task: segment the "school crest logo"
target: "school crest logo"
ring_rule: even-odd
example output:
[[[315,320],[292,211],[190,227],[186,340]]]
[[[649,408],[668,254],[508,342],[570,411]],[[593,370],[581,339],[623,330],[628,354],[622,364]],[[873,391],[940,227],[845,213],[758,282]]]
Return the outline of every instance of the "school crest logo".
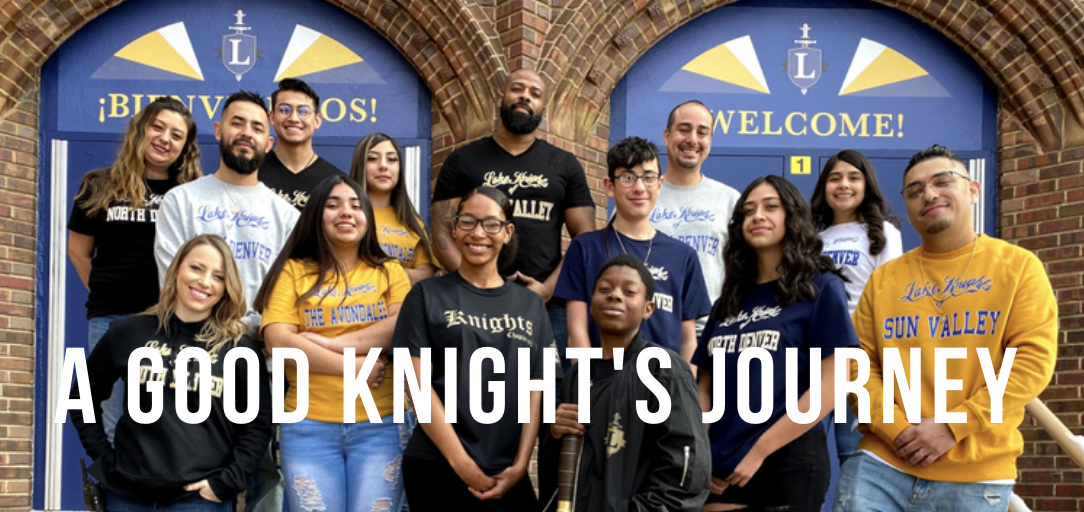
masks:
[[[235,75],[238,83],[244,74],[254,68],[258,55],[257,41],[255,35],[245,33],[253,28],[245,25],[243,20],[246,15],[239,8],[235,14],[236,24],[227,28],[236,32],[223,36],[223,45],[220,51],[222,61],[227,70]]]
[[[786,70],[790,81],[800,89],[803,95],[818,82],[822,75],[824,64],[822,60],[822,54],[820,49],[809,47],[817,42],[809,37],[809,32],[812,28],[807,23],[803,23],[800,28],[802,35],[800,39],[794,41],[799,47],[789,49]]]
[[[623,427],[621,423],[621,417],[619,413],[615,413],[613,419],[609,424],[607,434],[607,439],[606,443],[607,449],[607,457],[614,455],[626,446],[626,442]]]
[[[650,265],[647,265],[647,269],[648,269],[652,277],[656,281],[668,281],[669,274],[665,267],[659,266],[658,267]]]

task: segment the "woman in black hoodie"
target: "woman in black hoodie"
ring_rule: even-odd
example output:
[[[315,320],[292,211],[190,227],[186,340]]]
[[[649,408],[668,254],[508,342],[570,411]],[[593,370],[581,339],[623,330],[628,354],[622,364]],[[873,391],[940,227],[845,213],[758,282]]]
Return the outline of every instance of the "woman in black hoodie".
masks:
[[[248,327],[240,320],[246,309],[243,287],[228,245],[217,235],[199,235],[182,246],[168,269],[157,304],[142,314],[114,322],[86,361],[94,418],[84,418],[81,410],[73,409],[71,415],[85,450],[95,460],[89,471],[105,486],[105,510],[197,510],[232,511],[231,501],[246,487],[247,478],[268,445],[271,434],[270,392],[265,362],[258,347],[245,333]],[[125,411],[117,425],[114,445],[110,444],[101,422],[97,421],[117,379],[125,379],[126,389],[138,384],[139,411],[130,410],[125,396]],[[186,386],[188,416],[182,419],[178,411],[177,385]],[[129,357],[138,349],[138,383],[129,382]],[[203,355],[178,368],[182,353]],[[151,362],[157,354],[163,371],[155,371]],[[229,382],[223,378],[227,365],[235,369]],[[200,402],[202,393],[211,397],[207,406]],[[79,385],[73,387],[71,398],[79,398]],[[227,408],[225,397],[232,395],[234,406]],[[187,370],[187,377],[179,377],[177,372]],[[203,350],[184,352],[189,347]]]

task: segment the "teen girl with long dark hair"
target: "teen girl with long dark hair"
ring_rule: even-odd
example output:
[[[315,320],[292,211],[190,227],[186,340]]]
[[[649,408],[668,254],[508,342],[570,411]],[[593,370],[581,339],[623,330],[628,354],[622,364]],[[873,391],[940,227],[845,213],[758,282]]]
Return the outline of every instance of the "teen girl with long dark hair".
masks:
[[[819,422],[833,409],[834,348],[858,345],[847,311],[843,280],[829,258],[821,254],[821,242],[813,226],[808,207],[795,186],[779,176],[767,176],[754,180],[743,192],[728,226],[728,239],[724,252],[727,268],[722,292],[711,313],[693,361],[701,368],[700,391],[704,411],[711,411],[725,398],[725,409],[709,427],[713,463],[710,502],[741,504],[757,510],[767,507],[788,507],[792,512],[820,510],[829,481],[830,467],[824,430]],[[797,411],[808,413],[799,424],[788,412],[787,401],[797,399]],[[713,397],[715,377],[725,380],[725,397]],[[713,365],[720,357],[725,374],[717,376]],[[757,412],[756,421],[747,420],[750,412]],[[789,376],[798,376],[792,390]],[[795,349],[793,360],[787,349]],[[811,390],[814,379],[820,386]]]
[[[262,314],[262,334],[270,351],[289,347],[302,350],[308,361],[307,415],[300,422],[279,424],[279,448],[286,493],[291,510],[398,510],[403,486],[398,474],[405,425],[392,422],[392,412],[405,406],[393,399],[392,379],[383,380],[383,369],[400,305],[411,285],[399,262],[385,255],[378,243],[372,208],[360,185],[343,174],[325,179],[315,187],[292,234],[268,274],[254,304]],[[372,417],[360,397],[354,398],[353,422],[348,422],[344,410],[344,359],[349,348],[354,348],[353,375],[370,366],[366,377],[376,408]],[[286,377],[289,387],[284,404],[287,411],[296,411],[300,398],[298,372],[292,360],[287,360]]]

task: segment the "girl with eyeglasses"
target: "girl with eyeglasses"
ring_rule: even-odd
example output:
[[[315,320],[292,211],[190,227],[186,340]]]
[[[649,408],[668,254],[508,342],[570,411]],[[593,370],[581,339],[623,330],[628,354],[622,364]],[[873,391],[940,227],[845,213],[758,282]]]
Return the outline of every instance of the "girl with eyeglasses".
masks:
[[[393,423],[393,412],[406,404],[394,401],[392,379],[383,379],[386,357],[400,306],[411,284],[398,261],[385,255],[378,243],[371,204],[359,185],[343,174],[318,183],[295,228],[272,267],[254,303],[262,315],[262,333],[270,353],[285,347],[303,350],[308,362],[307,414],[300,422],[280,424],[279,449],[286,493],[291,510],[399,510],[403,482],[398,477],[402,450],[400,439],[407,434],[406,425]],[[370,417],[360,396],[353,399],[353,422],[347,421],[344,410],[344,364],[352,363],[354,376],[369,368],[365,376],[377,411]],[[296,363],[287,358],[285,410],[296,411],[300,399]],[[346,349],[354,349],[353,361],[346,360]]]
[[[530,379],[542,379],[544,364],[558,365],[554,355],[545,361],[542,349],[555,345],[545,305],[537,294],[502,277],[500,271],[514,260],[517,242],[512,218],[513,206],[507,195],[495,188],[479,187],[460,198],[452,232],[463,261],[456,272],[417,283],[407,296],[395,332],[393,346],[410,349],[415,375],[421,375],[421,351],[430,349],[432,376],[430,403],[431,423],[419,423],[404,452],[403,472],[410,509],[414,512],[441,511],[538,511],[538,503],[527,472],[539,428],[540,391],[530,392],[530,423],[518,423],[519,400],[517,390],[521,357],[530,357],[526,365]],[[505,390],[502,403],[496,403],[492,392],[482,392],[482,411],[503,413],[491,423],[479,422],[468,406],[471,380],[480,377],[482,382],[502,382]],[[503,359],[503,372],[496,372],[493,363],[472,364],[472,356],[481,350]],[[457,397],[458,411],[455,423],[446,423],[445,406],[449,390]],[[445,373],[447,348],[455,348],[457,374],[454,381]],[[413,396],[413,402],[423,416],[418,396]],[[528,354],[521,354],[520,348],[529,348]]]
[[[707,322],[693,362],[700,368],[699,392],[708,416],[713,468],[709,503],[740,504],[757,511],[777,507],[795,512],[819,511],[829,484],[830,463],[822,419],[834,409],[834,349],[859,345],[848,315],[843,280],[829,257],[822,255],[822,244],[813,225],[808,206],[795,186],[779,176],[771,175],[755,179],[743,192],[728,226],[728,239],[723,253],[727,266],[722,292]],[[814,396],[811,384],[815,378],[820,383]],[[757,414],[756,421],[746,419],[751,411]],[[793,412],[787,401],[797,401]],[[713,396],[718,388],[725,396]],[[716,363],[725,371],[716,373]]]
[[[104,503],[106,511],[233,511],[232,500],[246,488],[247,481],[267,447],[272,433],[271,395],[263,352],[248,335],[242,317],[247,310],[243,286],[230,247],[217,234],[197,236],[181,246],[167,271],[157,304],[144,312],[112,323],[88,358],[87,367],[94,418],[85,418],[79,408],[70,412],[86,453],[95,460],[89,471],[105,486]],[[139,389],[140,411],[152,411],[152,384],[160,384],[159,419],[145,423],[125,411],[116,426],[115,444],[110,442],[100,418],[104,398],[128,399],[124,396],[110,397],[115,382],[128,379],[130,357],[136,349],[150,349],[161,356],[161,372],[156,372],[146,356],[139,361],[140,381],[125,383]],[[210,398],[207,416],[181,419],[175,389],[188,385],[187,410],[198,409],[201,394]],[[188,348],[203,349],[208,367],[191,358],[183,367],[188,370],[187,382],[176,382],[179,356]],[[227,413],[225,397],[230,392],[235,398],[233,410],[242,415],[235,424]],[[232,380],[224,381],[227,365],[235,368]],[[79,385],[72,389],[72,398],[79,398]],[[248,398],[254,390],[255,403]],[[247,388],[253,382],[258,389]]]
[[[409,197],[401,171],[402,153],[396,141],[384,133],[373,133],[363,138],[356,146],[350,172],[351,177],[360,184],[369,197],[373,205],[377,230],[381,246],[388,255],[399,260],[413,283],[433,276],[436,270],[429,237],[424,225]]]
[[[158,272],[153,253],[157,212],[161,200],[170,189],[203,176],[199,161],[200,152],[196,139],[197,130],[194,119],[186,106],[175,98],[159,97],[131,119],[116,160],[111,166],[89,172],[84,178],[75,199],[68,225],[68,255],[80,278],[89,291],[87,307],[89,349],[93,350],[112,322],[142,311],[156,303],[159,297]],[[123,381],[117,381],[112,397],[103,404],[103,420],[108,438],[112,443],[115,426],[123,411]]]
[[[838,268],[847,279],[848,315],[853,314],[866,283],[874,269],[902,254],[901,233],[888,215],[888,204],[881,193],[874,167],[863,154],[854,150],[843,150],[829,159],[819,177],[811,202],[813,218],[824,244],[823,253],[832,258]],[[847,423],[834,425],[834,437],[840,466],[853,455],[862,436],[858,429],[858,418],[848,409]]]

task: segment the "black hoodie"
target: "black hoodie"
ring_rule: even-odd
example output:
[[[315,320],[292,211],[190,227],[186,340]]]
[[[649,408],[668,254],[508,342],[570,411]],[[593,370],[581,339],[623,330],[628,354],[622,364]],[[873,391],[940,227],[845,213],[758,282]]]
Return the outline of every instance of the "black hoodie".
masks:
[[[124,399],[125,411],[117,423],[113,447],[109,443],[102,422],[86,423],[80,409],[71,409],[71,416],[85,450],[95,460],[89,471],[112,492],[134,500],[161,503],[198,498],[198,492],[185,491],[184,486],[206,479],[219,500],[231,500],[246,488],[248,477],[266,451],[272,434],[270,391],[263,353],[247,335],[235,345],[228,344],[212,357],[211,413],[206,420],[197,424],[187,424],[177,417],[174,383],[176,358],[182,349],[191,346],[206,349],[206,345],[195,340],[204,322],[185,323],[173,316],[168,334],[159,329],[156,316],[138,315],[113,322],[87,360],[87,366],[95,418],[101,418],[101,402],[109,398],[116,380],[124,379],[126,392],[134,384],[128,381],[128,358],[139,347],[151,347],[161,354],[165,371],[161,415],[157,421],[145,425],[136,422],[127,412],[127,395]],[[249,424],[234,424],[226,418],[223,396],[231,387],[235,397],[235,410],[241,413],[249,411],[248,390],[249,372],[255,370],[259,389],[256,419]],[[240,358],[234,363],[235,376],[232,382],[223,382],[224,362],[228,353],[246,347],[256,353],[257,363],[253,369]],[[194,412],[199,408],[198,363],[192,359],[189,365],[188,410]],[[150,360],[143,359],[140,370],[140,411],[151,411],[151,395],[146,384],[150,373]],[[79,398],[78,385],[73,385],[71,398]]]
[[[573,511],[579,512],[672,511],[699,512],[708,496],[711,462],[707,431],[703,424],[698,391],[688,365],[673,351],[646,341],[638,333],[624,352],[622,371],[615,371],[612,359],[591,362],[591,416],[583,438]],[[637,359],[645,348],[661,348],[670,359],[670,369],[663,369],[656,359],[649,364],[650,374],[659,382],[671,399],[671,413],[665,421],[653,425],[642,422],[634,406],[639,399],[646,401],[649,411],[659,411],[659,402],[637,375]],[[574,366],[566,376],[561,393],[562,402],[577,403],[579,370]],[[553,439],[545,449],[559,450],[561,440]],[[555,510],[556,500],[551,500],[549,511]]]

